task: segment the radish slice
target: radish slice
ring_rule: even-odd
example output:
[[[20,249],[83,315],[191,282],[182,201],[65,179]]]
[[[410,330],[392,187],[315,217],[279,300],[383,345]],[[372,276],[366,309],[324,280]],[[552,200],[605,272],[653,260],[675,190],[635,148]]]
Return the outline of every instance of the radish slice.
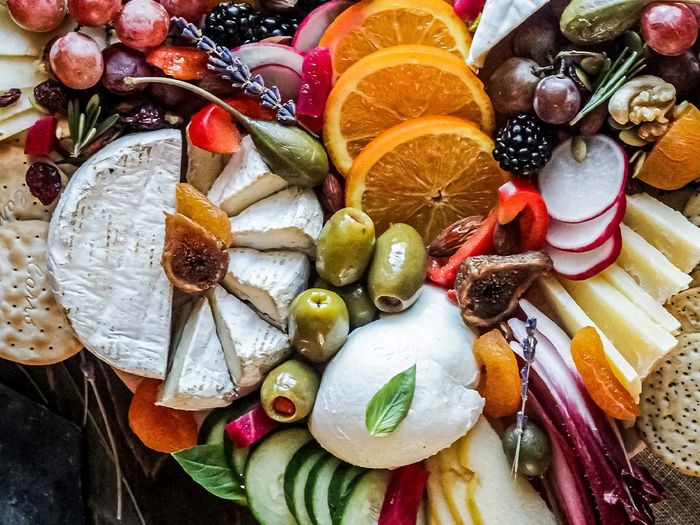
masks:
[[[354,3],[347,0],[333,0],[318,7],[309,13],[302,21],[292,40],[292,47],[300,51],[306,51],[317,47],[323,34],[334,19],[341,13]]]
[[[613,235],[602,245],[592,250],[578,253],[559,250],[549,245],[545,245],[545,250],[552,259],[554,268],[558,275],[573,280],[584,280],[597,274],[615,262],[619,255],[622,247],[622,237],[619,225]]]
[[[582,223],[568,223],[550,219],[546,240],[549,245],[560,250],[571,252],[584,252],[597,248],[606,242],[615,232],[624,217],[626,206],[626,199],[623,193],[621,199],[608,210],[598,217]]]
[[[275,64],[269,64],[250,70],[253,75],[260,74],[263,78],[267,87],[275,86],[279,89],[281,97],[283,101],[290,100],[295,100],[299,96],[301,85],[301,77],[293,70],[287,67]]]
[[[303,62],[302,54],[288,46],[278,44],[257,42],[257,43],[246,44],[232,50],[251,70],[252,74],[260,74],[263,78],[267,87],[277,86],[281,93],[284,100],[297,98],[300,86]]]
[[[320,118],[323,114],[327,99],[332,87],[333,74],[331,56],[328,48],[317,48],[308,52],[304,57],[302,77],[302,83],[297,104],[297,111],[299,115],[307,116],[313,118]]]
[[[562,222],[579,223],[598,217],[611,208],[620,198],[624,191],[628,164],[624,150],[612,139],[603,135],[595,135],[585,139],[587,147],[586,158],[580,163],[573,157],[571,149],[571,139],[565,141],[555,148],[551,159],[539,173],[538,181],[541,194],[547,206],[550,216],[554,219]]]

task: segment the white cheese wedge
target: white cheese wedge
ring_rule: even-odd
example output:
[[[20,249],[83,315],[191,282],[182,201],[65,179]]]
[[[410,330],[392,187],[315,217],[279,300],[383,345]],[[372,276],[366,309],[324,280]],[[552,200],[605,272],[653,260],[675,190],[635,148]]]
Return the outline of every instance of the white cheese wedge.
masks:
[[[640,286],[636,282],[636,281],[619,266],[615,264],[602,271],[600,275],[604,278],[611,284],[629,300],[645,313],[657,324],[664,330],[673,334],[680,330],[680,322]]]
[[[562,285],[579,305],[622,353],[625,358],[635,369],[643,380],[653,368],[656,362],[677,344],[676,338],[661,328],[648,317],[646,313],[632,303],[600,275],[581,281],[560,280]]]
[[[288,337],[281,331],[260,318],[250,307],[233,295],[228,293],[224,288],[217,286],[209,297],[216,323],[216,328],[231,372],[238,391],[238,396],[243,396],[260,386],[268,372],[289,356],[291,349]]]
[[[574,300],[554,276],[548,276],[537,279],[538,288],[554,311],[559,322],[570,337],[574,336],[578,330],[587,326],[594,327],[601,338],[608,363],[609,363],[615,376],[621,383],[633,396],[638,403],[641,390],[641,381],[637,372],[618,350],[602,331]]]
[[[235,391],[224,355],[222,345],[217,336],[214,318],[209,303],[205,297],[200,297],[195,300],[188,317],[176,336],[170,358],[165,382],[162,386],[157,404],[180,410],[204,410],[229,405],[234,397]]]
[[[305,289],[310,275],[310,262],[303,253],[288,251],[274,251],[262,252],[247,248],[234,248],[229,250],[230,256],[229,268],[223,282],[225,288],[243,300],[251,303],[263,316],[280,329],[285,330],[291,304],[298,294]]]
[[[0,70],[2,73],[0,76],[0,92],[4,92],[13,88],[21,88],[34,87],[48,78],[48,75],[39,61],[35,57],[12,56],[0,56]]]
[[[487,0],[483,9],[476,32],[474,33],[467,62],[477,67],[482,67],[489,51],[518,26],[550,0]]]
[[[685,273],[691,272],[700,262],[700,229],[681,214],[658,200],[645,193],[627,196],[627,207],[624,219],[625,223],[661,252],[677,267]]]
[[[187,141],[187,163],[186,180],[201,192],[207,194],[210,190],[215,180],[221,173],[227,161],[227,156],[210,152],[193,145],[189,137],[189,125],[186,133]]]
[[[5,140],[26,130],[33,126],[36,121],[44,115],[38,111],[32,108],[23,111],[3,120],[0,121],[0,141]]]
[[[670,297],[687,288],[692,280],[690,276],[683,272],[671,263],[664,255],[641,236],[624,224],[620,224],[623,238],[622,249],[619,257],[616,262],[629,274],[658,302],[665,303]]]
[[[239,150],[232,157],[221,174],[213,184],[208,196],[211,201],[225,211],[231,216],[239,213],[252,204],[284,188],[288,185],[285,179],[271,172],[256,149],[249,135],[242,139]]]
[[[323,212],[316,196],[312,190],[295,186],[287,188],[252,205],[230,220],[235,246],[249,247],[259,250],[282,249],[299,250],[311,255],[314,250],[323,225]]]
[[[170,340],[172,286],[161,265],[165,233],[164,212],[174,213],[176,184],[180,181],[181,133],[175,129],[129,135],[114,142],[98,152],[76,171],[63,193],[52,218],[48,243],[49,255],[48,262],[58,301],[64,309],[78,337],[88,350],[114,367],[136,375],[164,379]]]

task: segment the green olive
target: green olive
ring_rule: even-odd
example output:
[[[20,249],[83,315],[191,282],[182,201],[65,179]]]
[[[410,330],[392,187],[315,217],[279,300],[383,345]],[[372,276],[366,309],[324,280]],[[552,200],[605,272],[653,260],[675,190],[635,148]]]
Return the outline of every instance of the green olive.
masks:
[[[349,332],[349,313],[344,301],[338,294],[332,291],[318,288],[313,288],[303,292],[297,296],[291,305],[288,325],[290,340],[293,346],[302,356],[311,361],[320,363],[325,362],[334,356],[345,342]]]
[[[423,240],[419,233],[411,226],[404,224],[394,224],[381,235],[377,240],[374,256],[370,266],[368,277],[368,288],[371,299],[379,310],[387,312],[398,312],[410,307],[417,298],[420,290],[425,280],[427,271],[427,251]]]
[[[336,286],[342,286],[355,282],[361,278],[371,258],[375,242],[375,234],[374,225],[370,217],[362,211],[352,208],[344,208],[335,213],[323,227],[317,244],[316,257],[316,269],[321,278]]]
[[[318,372],[308,364],[297,360],[290,360],[283,363],[271,371],[264,380],[260,391],[262,405],[267,415],[274,420],[285,423],[295,422],[309,415],[313,408],[319,387],[320,379]]]
[[[551,462],[551,445],[548,437],[535,423],[528,421],[523,428],[523,431],[520,448],[518,466],[518,472],[528,476],[542,476],[548,468]],[[502,437],[503,448],[511,463],[514,461],[517,444],[517,438],[516,425],[514,424],[507,428]]]
[[[343,287],[335,287],[319,277],[314,282],[313,286],[316,288],[322,288],[336,292],[342,298],[346,305],[349,315],[350,329],[353,330],[372,322],[376,316],[377,310],[369,295],[366,286],[361,280]]]

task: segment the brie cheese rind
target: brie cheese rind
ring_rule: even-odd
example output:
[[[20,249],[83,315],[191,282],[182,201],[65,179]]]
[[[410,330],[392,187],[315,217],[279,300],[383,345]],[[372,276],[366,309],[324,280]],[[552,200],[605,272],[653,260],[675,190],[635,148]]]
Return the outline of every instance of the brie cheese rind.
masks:
[[[156,404],[180,410],[203,410],[229,405],[235,396],[235,389],[228,368],[221,343],[218,339],[212,310],[206,297],[199,297],[195,301],[183,326],[178,330],[169,363],[166,379],[161,389],[160,397]]]
[[[214,182],[209,192],[208,197],[213,203],[223,209],[229,216],[236,215],[252,204],[272,194],[285,188],[288,184],[286,180],[271,172],[261,156],[257,151],[249,134],[242,139],[239,150],[233,156],[220,175]]]
[[[477,67],[482,67],[488,52],[512,31],[550,0],[487,0],[482,11],[477,29],[473,36],[467,60],[468,63]]]
[[[317,198],[311,189],[294,186],[287,188],[252,205],[230,220],[235,246],[247,247],[259,250],[284,249],[297,250],[309,253],[315,251],[315,246],[323,226],[323,212]]]
[[[239,396],[243,396],[259,387],[267,373],[290,355],[291,347],[288,337],[281,331],[260,318],[250,307],[218,285],[209,297],[215,320],[218,335],[224,350],[228,365],[237,387]],[[234,375],[234,369],[239,373]]]
[[[310,262],[303,253],[288,251],[274,251],[262,252],[247,248],[234,248],[229,250],[230,257],[229,268],[223,282],[224,287],[242,300],[250,302],[256,310],[278,328],[285,330],[291,304],[295,297],[305,289],[310,275]]]
[[[129,135],[116,141],[94,155],[76,171],[63,193],[52,218],[48,241],[48,265],[57,297],[78,337],[88,350],[114,367],[136,375],[161,379],[165,378],[169,345],[173,288],[161,265],[165,233],[165,212],[174,213],[176,184],[180,181],[181,133],[175,129]]]

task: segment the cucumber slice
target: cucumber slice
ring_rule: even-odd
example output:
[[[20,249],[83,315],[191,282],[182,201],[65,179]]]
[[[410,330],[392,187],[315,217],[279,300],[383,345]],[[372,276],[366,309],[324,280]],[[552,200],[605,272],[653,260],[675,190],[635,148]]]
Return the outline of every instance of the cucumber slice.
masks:
[[[234,470],[242,479],[244,474],[245,466],[247,459],[249,456],[251,447],[239,448],[234,447],[232,443],[230,445],[226,446],[229,462]]]
[[[289,428],[275,433],[260,442],[251,452],[245,467],[244,482],[248,498],[249,507],[254,516],[261,525],[297,525],[297,521],[286,504],[283,485],[284,473],[288,464],[297,451],[312,439],[310,433],[304,428]]]
[[[333,474],[342,462],[329,453],[320,458],[312,468],[309,475],[305,490],[305,502],[308,513],[313,525],[332,525],[332,519],[328,499],[330,484]]]
[[[314,441],[308,443],[298,450],[289,462],[285,471],[284,480],[284,492],[287,505],[297,520],[299,525],[313,525],[306,509],[304,498],[304,492],[310,471],[319,459],[326,452]]]
[[[371,470],[362,474],[351,483],[338,511],[340,518],[340,525],[377,525],[389,482],[389,470]]]
[[[348,487],[352,481],[366,470],[346,463],[343,463],[338,466],[331,479],[328,491],[328,503],[333,523],[339,522],[340,518],[338,511]]]

